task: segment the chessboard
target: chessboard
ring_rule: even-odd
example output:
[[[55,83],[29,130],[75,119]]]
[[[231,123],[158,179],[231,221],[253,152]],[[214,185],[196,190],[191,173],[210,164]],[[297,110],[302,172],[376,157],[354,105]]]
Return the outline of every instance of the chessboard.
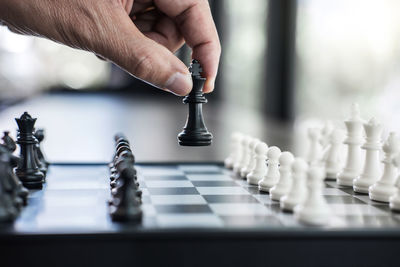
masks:
[[[335,181],[326,181],[323,194],[334,214],[331,224],[323,227],[312,227],[299,223],[291,213],[280,211],[279,202],[271,200],[269,194],[259,191],[257,186],[250,185],[243,179],[236,177],[233,172],[224,168],[222,163],[140,163],[135,165],[138,173],[138,179],[143,195],[142,200],[143,218],[140,224],[135,225],[137,231],[167,229],[214,231],[220,230],[245,231],[268,231],[311,230],[319,232],[370,230],[400,231],[400,214],[391,212],[387,204],[369,200],[368,195],[355,194],[352,188],[338,186]],[[51,164],[43,190],[31,190],[28,200],[28,204],[14,223],[12,233],[96,233],[117,232],[125,227],[132,229],[132,224],[114,223],[109,217],[107,203],[110,197],[108,165],[104,164]]]
[[[266,259],[256,257],[246,258],[245,253],[253,253],[257,255],[270,255],[269,262],[279,262],[279,266],[293,266],[293,258],[279,259],[284,256],[285,247],[293,255],[303,256],[318,253],[322,257],[333,252],[351,255],[365,255],[356,262],[374,263],[365,252],[376,249],[373,258],[379,255],[386,257],[395,250],[395,245],[400,243],[400,215],[391,212],[386,204],[369,200],[368,196],[354,193],[351,188],[342,188],[334,182],[326,182],[323,192],[325,198],[334,212],[335,218],[329,226],[319,227],[311,227],[299,223],[293,218],[293,214],[282,212],[279,207],[279,202],[271,201],[268,194],[260,192],[257,187],[248,185],[246,181],[237,177],[220,163],[135,163],[140,188],[143,192],[142,201],[143,217],[142,222],[126,223],[113,222],[109,215],[108,201],[110,197],[109,164],[70,164],[54,163],[49,166],[46,182],[41,190],[30,190],[28,204],[13,224],[3,225],[0,232],[0,240],[6,240],[9,248],[25,241],[32,246],[26,251],[29,260],[44,247],[49,250],[55,244],[62,247],[70,245],[72,250],[87,249],[93,253],[101,251],[99,242],[111,250],[122,249],[114,242],[121,242],[127,245],[127,249],[138,249],[145,255],[161,253],[166,257],[171,257],[164,254],[178,255],[182,259],[217,249],[223,262],[238,261],[251,265],[265,262]],[[310,261],[306,257],[301,260],[310,264],[306,266],[316,266],[322,261],[315,259]],[[131,257],[129,253],[119,256],[122,260]],[[214,259],[208,265],[219,264],[220,260]],[[54,255],[63,254],[57,249],[52,249]],[[208,260],[199,259],[197,267]],[[105,258],[96,256],[99,261],[108,262]],[[242,251],[235,256],[232,251]],[[147,263],[152,260],[138,260]],[[65,258],[65,264],[71,261]],[[146,244],[151,244],[146,251]]]

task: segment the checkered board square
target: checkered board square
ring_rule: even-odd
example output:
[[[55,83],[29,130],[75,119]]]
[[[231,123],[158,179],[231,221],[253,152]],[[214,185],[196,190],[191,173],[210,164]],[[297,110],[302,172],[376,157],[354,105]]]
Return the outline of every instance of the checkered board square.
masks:
[[[281,212],[278,202],[271,200],[268,194],[259,191],[257,186],[249,185],[246,181],[235,176],[221,165],[217,164],[164,164],[154,165],[148,164],[142,165],[138,164],[137,168],[140,185],[143,191],[144,226],[161,227],[201,227],[205,228],[224,227],[238,227],[242,228],[267,227],[306,227],[296,221],[292,213]],[[371,201],[368,196],[354,193],[351,188],[341,188],[334,182],[328,181],[323,191],[324,196],[328,203],[334,215],[328,228],[400,227],[400,215],[391,212],[387,204]]]

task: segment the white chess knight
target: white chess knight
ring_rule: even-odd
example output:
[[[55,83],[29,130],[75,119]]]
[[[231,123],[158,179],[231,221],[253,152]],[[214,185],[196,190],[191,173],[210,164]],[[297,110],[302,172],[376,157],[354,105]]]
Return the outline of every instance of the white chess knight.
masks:
[[[231,169],[232,169],[237,159],[239,152],[238,150],[240,149],[240,140],[242,136],[242,134],[238,132],[234,132],[233,134],[232,132],[230,143],[230,155],[225,159],[224,164],[226,168]]]
[[[307,194],[306,178],[308,166],[306,162],[301,158],[296,158],[293,163],[291,169],[292,167],[292,184],[289,191],[286,195],[282,196],[280,200],[280,208],[285,211],[293,211],[294,207],[299,204],[302,204],[306,198]]]
[[[363,170],[360,176],[356,178],[353,182],[353,189],[355,192],[367,194],[369,193],[369,187],[375,183],[379,178],[381,174],[381,162],[379,157],[379,153],[382,146],[381,142],[382,126],[375,118],[371,118],[368,123],[364,123],[364,130],[366,134],[366,141],[361,148],[366,150]]]
[[[323,147],[321,144],[321,129],[317,128],[309,128],[308,130],[309,148],[307,156],[307,160],[310,165],[317,165],[321,164],[323,155]]]
[[[280,175],[279,170],[279,158],[281,154],[281,150],[277,147],[273,146],[268,149],[267,155],[268,161],[268,167],[266,175],[263,178],[258,184],[259,188],[259,190],[265,192],[269,193],[269,191],[272,187],[278,183]]]
[[[308,185],[307,183],[308,191],[308,195],[303,203],[295,207],[294,212],[295,218],[301,222],[306,224],[315,225],[324,225],[328,224],[331,218],[331,211],[322,193],[324,186],[323,182],[325,177],[325,172],[323,167],[317,166],[311,166],[308,172]]]
[[[240,176],[243,178],[246,178],[249,173],[254,169],[255,165],[255,149],[256,145],[260,142],[260,140],[255,138],[252,138],[248,146],[249,152],[248,150],[248,155],[249,159],[248,160],[248,164],[244,167],[241,170]]]
[[[389,198],[389,206],[391,210],[398,212],[400,212],[400,174],[397,178],[397,180],[396,184],[397,190],[396,194],[395,194]],[[400,154],[397,154],[395,158],[394,156],[392,163],[398,168],[400,168]]]
[[[389,202],[390,197],[396,194],[398,190],[396,186],[397,172],[397,167],[393,163],[393,159],[395,155],[399,152],[399,141],[395,133],[391,132],[387,140],[383,145],[384,157],[383,161],[384,167],[383,173],[380,179],[374,184],[369,188],[369,195],[370,199],[377,201],[385,202]]]
[[[330,138],[330,144],[327,149],[326,153],[325,162],[326,177],[327,179],[336,180],[337,175],[340,171],[342,167],[343,162],[342,159],[342,148],[344,139],[344,135],[343,131],[339,129],[336,129],[331,133]]]
[[[236,175],[240,176],[241,169],[248,163],[248,151],[247,147],[251,139],[251,137],[247,135],[244,135],[241,140],[240,143],[240,155],[237,160],[237,161],[234,165],[233,170]]]
[[[347,137],[344,144],[347,144],[347,157],[346,164],[344,168],[337,176],[337,184],[343,186],[353,186],[353,180],[359,176],[361,172],[362,164],[361,156],[362,157],[361,145],[363,141],[363,120],[361,119],[358,105],[354,103],[352,106],[351,114],[350,118],[345,121],[345,125],[347,130]]]
[[[254,160],[255,160],[254,164],[255,164],[253,169],[247,176],[247,182],[252,185],[258,185],[258,183],[265,175],[267,171],[267,166],[266,164],[268,147],[266,143],[262,142],[258,142],[256,146],[255,147],[255,155]]]
[[[290,152],[284,151],[279,158],[279,162],[280,166],[279,168],[280,176],[279,181],[275,186],[270,189],[270,198],[273,200],[279,201],[281,197],[288,193],[289,192],[292,181],[291,177],[292,173],[291,166],[294,160],[293,156]]]

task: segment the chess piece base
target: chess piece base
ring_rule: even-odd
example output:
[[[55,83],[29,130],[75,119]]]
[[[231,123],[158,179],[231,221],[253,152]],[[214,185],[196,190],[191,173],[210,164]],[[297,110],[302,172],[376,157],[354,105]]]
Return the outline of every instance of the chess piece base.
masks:
[[[307,208],[300,205],[295,207],[294,212],[295,218],[299,221],[305,224],[315,226],[322,226],[328,224],[331,218],[331,212],[328,206],[324,205],[319,207]]]
[[[371,200],[388,203],[391,196],[393,196],[397,193],[398,189],[393,185],[380,184],[379,181],[378,183],[370,187],[369,192],[369,196]]]
[[[184,146],[207,146],[211,145],[212,141],[212,134],[208,132],[202,133],[192,133],[185,130],[179,134],[178,137],[178,141],[179,145]]]

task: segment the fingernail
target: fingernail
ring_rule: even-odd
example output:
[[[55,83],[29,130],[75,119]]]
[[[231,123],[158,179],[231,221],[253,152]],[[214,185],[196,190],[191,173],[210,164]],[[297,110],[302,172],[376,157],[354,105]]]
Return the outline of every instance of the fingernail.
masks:
[[[190,91],[193,85],[192,84],[192,79],[190,75],[191,74],[186,75],[182,73],[178,72],[176,72],[168,79],[165,86],[167,90],[177,95],[183,96],[188,94]]]

